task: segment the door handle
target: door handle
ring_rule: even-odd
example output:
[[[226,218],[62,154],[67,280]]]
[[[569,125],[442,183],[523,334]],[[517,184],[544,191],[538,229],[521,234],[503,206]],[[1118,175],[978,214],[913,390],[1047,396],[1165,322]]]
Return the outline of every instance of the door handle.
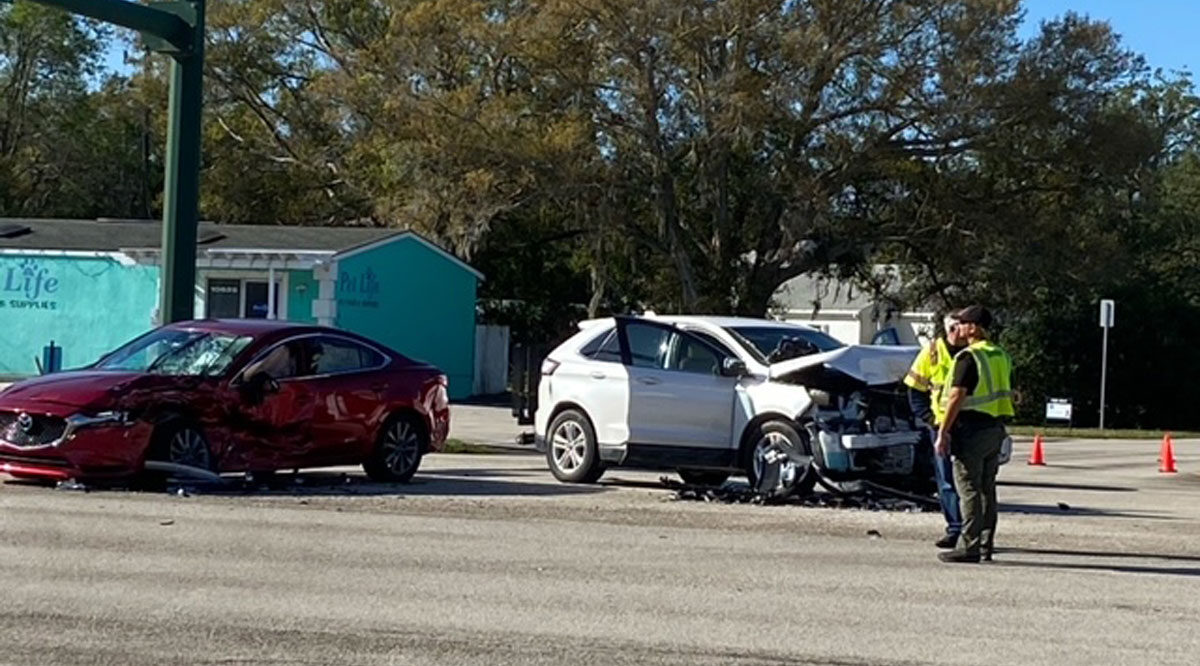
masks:
[[[647,385],[656,385],[661,383],[661,380],[655,377],[642,377],[637,380],[641,383]]]
[[[377,383],[370,386],[370,390],[374,392],[381,393],[386,391],[389,386],[385,383]]]
[[[591,377],[598,380],[606,378],[606,373],[599,371],[592,371],[590,374]]]

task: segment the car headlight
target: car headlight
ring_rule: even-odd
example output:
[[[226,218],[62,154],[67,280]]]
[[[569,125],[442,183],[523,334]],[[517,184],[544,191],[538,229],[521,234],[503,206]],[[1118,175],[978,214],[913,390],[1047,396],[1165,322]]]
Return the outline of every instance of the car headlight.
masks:
[[[87,427],[107,425],[130,425],[132,421],[128,412],[120,410],[110,410],[90,414],[80,413],[67,418],[67,422],[70,429],[75,430]]]

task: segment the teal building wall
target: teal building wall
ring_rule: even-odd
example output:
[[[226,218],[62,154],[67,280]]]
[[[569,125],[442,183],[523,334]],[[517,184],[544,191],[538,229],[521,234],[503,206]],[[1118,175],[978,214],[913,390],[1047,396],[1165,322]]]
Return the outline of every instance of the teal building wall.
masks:
[[[340,327],[373,338],[409,357],[428,362],[439,367],[449,380],[449,394],[452,399],[468,398],[473,391],[477,276],[462,265],[410,235],[338,260],[336,324]]]
[[[90,364],[109,351],[150,329],[158,299],[158,269],[151,266],[125,266],[113,259],[101,257],[52,257],[8,255],[0,257],[0,376],[25,376],[37,374],[37,360],[42,359],[43,347],[52,341],[62,349],[63,368],[79,367]]]

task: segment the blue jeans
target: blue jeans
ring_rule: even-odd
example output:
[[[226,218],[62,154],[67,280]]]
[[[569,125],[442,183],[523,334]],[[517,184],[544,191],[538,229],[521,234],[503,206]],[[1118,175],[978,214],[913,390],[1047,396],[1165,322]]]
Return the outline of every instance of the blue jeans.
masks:
[[[953,461],[950,455],[940,456],[934,451],[934,465],[940,505],[947,524],[946,534],[955,537],[961,535],[962,525],[962,518],[958,494],[955,490]]]

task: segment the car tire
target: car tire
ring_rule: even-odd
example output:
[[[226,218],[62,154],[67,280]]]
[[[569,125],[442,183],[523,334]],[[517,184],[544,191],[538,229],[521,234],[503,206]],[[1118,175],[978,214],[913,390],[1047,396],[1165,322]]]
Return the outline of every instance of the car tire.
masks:
[[[556,416],[549,426],[546,447],[547,463],[552,473],[558,480],[568,483],[595,483],[606,470],[599,458],[598,446],[593,426],[588,418],[579,410],[566,410]]]
[[[730,477],[730,473],[726,472],[701,470],[681,469],[677,472],[685,484],[704,486],[721,486]]]
[[[408,483],[418,470],[425,451],[429,449],[429,440],[424,427],[409,415],[397,415],[388,420],[381,430],[377,441],[368,460],[363,463],[363,469],[370,479],[377,482],[392,483]]]
[[[146,460],[164,462],[195,468],[215,473],[218,469],[217,462],[207,438],[200,428],[187,420],[179,419],[172,419],[157,426],[152,437],[151,444],[146,456]],[[142,484],[148,489],[155,490],[163,488],[170,477],[169,473],[143,470],[141,477]]]
[[[760,492],[772,495],[794,495],[803,496],[811,493],[817,481],[818,474],[812,459],[812,450],[805,436],[793,422],[783,419],[770,419],[751,427],[743,440],[742,455],[743,464],[751,487]],[[770,463],[767,457],[771,451],[788,455],[786,463]],[[790,477],[790,483],[783,480]]]

